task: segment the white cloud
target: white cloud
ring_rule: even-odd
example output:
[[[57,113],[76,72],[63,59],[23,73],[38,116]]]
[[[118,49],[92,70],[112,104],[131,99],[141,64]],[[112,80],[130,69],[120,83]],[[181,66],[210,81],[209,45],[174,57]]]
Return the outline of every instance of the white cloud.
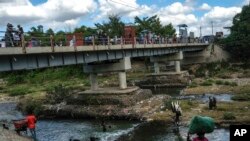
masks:
[[[197,18],[192,14],[191,13],[193,10],[193,8],[188,6],[186,6],[180,3],[180,2],[176,2],[168,6],[164,7],[160,9],[156,13],[159,17],[163,24],[167,24],[172,23],[173,25],[184,24],[182,23],[189,24],[193,24],[197,22]]]
[[[250,0],[244,0],[243,5],[245,5],[250,4]]]
[[[157,14],[164,25],[171,23],[175,26],[179,24],[187,24],[189,27],[189,31],[194,31],[197,37],[199,33],[199,27],[202,26],[203,35],[211,33],[211,21],[214,21],[214,32],[223,30],[223,26],[232,26],[232,19],[236,13],[241,11],[241,7],[211,7],[207,2],[199,6],[197,4],[197,0],[185,0],[183,3],[177,2],[165,6],[157,5],[159,6],[154,5],[150,6],[143,4],[139,5],[137,0],[67,0],[48,0],[44,3],[35,6],[31,2],[31,0],[0,0],[0,28],[5,27],[8,22],[15,24],[13,25],[19,24],[29,26],[34,26],[41,24],[46,27],[50,27],[56,30],[61,30],[64,28],[69,31],[73,29],[75,26],[79,26],[80,21],[83,21],[83,17],[90,22],[99,22],[108,17],[108,15],[115,14],[122,16],[125,21],[133,22],[134,16],[151,16]],[[194,12],[197,10],[207,10],[203,16],[197,17]],[[244,4],[248,4],[250,0],[245,0]],[[91,15],[92,19],[87,19]],[[196,10],[195,7],[199,7]]]
[[[210,10],[211,8],[211,6],[206,3],[204,3],[198,8],[201,10]]]
[[[241,8],[239,7],[228,7],[228,8],[216,6],[217,7],[214,7],[208,12],[203,15],[200,19],[200,23],[199,25],[203,27],[203,33],[207,33],[211,34],[212,33],[211,29],[212,23],[213,21],[214,33],[218,31],[223,31],[228,32],[225,30],[223,30],[223,27],[227,26],[231,26],[232,24],[232,20],[235,15],[240,12],[241,12]]]
[[[47,27],[53,26],[56,24],[54,23],[61,24],[71,24],[72,26],[76,25],[80,18],[85,16],[89,13],[93,12],[96,8],[96,2],[93,0],[72,0],[68,1],[64,0],[49,0],[46,2],[42,4],[38,5],[35,6],[31,4],[30,0],[2,0],[0,3],[0,16],[1,20],[0,22],[0,26],[4,26],[9,22],[15,24],[22,24],[26,25],[30,24],[43,24],[49,26]]]
[[[237,13],[241,12],[241,8],[239,7],[230,7],[228,8],[216,6],[217,7],[212,8],[212,10],[205,14],[204,15],[202,18],[203,21],[214,21],[221,22],[225,21],[232,20],[232,19]]]
[[[95,20],[97,20],[101,19],[106,18],[110,15],[115,15],[124,16],[129,18],[133,18],[136,16],[146,15],[152,13],[153,7],[155,6],[148,7],[150,6],[145,5],[141,5],[137,4],[136,0],[98,0],[99,6],[99,11],[98,15],[95,18]]]

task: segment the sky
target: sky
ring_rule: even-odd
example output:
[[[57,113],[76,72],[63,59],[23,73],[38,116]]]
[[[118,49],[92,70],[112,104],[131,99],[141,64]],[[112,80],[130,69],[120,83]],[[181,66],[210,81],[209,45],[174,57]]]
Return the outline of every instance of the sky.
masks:
[[[241,12],[242,6],[249,3],[250,0],[0,0],[0,30],[5,32],[7,23],[11,23],[15,26],[19,24],[24,27],[24,31],[28,31],[33,26],[43,25],[45,30],[51,28],[56,32],[61,30],[66,31],[73,31],[75,27],[79,27],[82,25],[93,27],[95,23],[100,23],[107,21],[107,17],[110,15],[116,14],[122,17],[122,21],[126,23],[134,23],[134,16],[145,17],[149,17],[157,14],[162,24],[164,25],[172,23],[177,30],[177,24],[187,24],[189,32],[195,32],[195,36],[200,36],[200,26],[202,35],[212,35],[212,24],[213,22],[214,32],[222,31],[227,34],[229,32],[222,27],[233,25],[232,24],[232,19],[237,13]]]

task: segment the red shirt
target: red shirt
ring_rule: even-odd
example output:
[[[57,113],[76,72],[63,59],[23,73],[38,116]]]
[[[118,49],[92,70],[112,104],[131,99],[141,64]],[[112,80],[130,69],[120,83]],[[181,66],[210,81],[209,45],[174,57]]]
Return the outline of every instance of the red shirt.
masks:
[[[26,118],[28,128],[30,129],[34,129],[35,127],[36,120],[37,120],[35,116],[33,115],[28,115]]]
[[[197,137],[192,140],[194,141],[208,141],[208,140],[205,136],[203,139],[199,139],[199,137]]]

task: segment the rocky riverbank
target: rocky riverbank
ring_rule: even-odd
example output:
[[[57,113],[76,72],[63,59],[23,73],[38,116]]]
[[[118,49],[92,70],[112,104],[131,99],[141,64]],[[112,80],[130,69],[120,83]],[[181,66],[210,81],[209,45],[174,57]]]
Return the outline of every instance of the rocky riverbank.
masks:
[[[13,131],[8,130],[0,128],[0,132],[1,130],[0,135],[0,141],[32,141],[32,139],[27,137],[21,136],[20,136]]]
[[[136,90],[131,93],[121,94],[83,94],[79,92],[73,95],[65,101],[60,103],[54,104],[46,104],[45,102],[41,102],[40,108],[38,109],[39,111],[40,118],[63,118],[86,119],[109,119],[118,120],[116,119],[131,120],[147,121],[156,120],[165,120],[172,123],[171,115],[170,111],[165,112],[165,101],[171,98],[167,95],[157,95],[153,96],[151,91],[138,88]],[[28,102],[35,103],[40,103],[29,98],[25,99],[24,97],[18,104],[21,110],[25,112],[25,108]]]

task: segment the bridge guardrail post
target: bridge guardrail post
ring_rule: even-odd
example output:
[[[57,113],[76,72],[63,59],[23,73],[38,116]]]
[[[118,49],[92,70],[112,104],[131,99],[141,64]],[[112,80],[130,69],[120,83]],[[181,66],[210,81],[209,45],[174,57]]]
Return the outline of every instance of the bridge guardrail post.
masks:
[[[147,41],[145,37],[144,38],[144,48],[146,48],[146,43]]]
[[[95,36],[93,36],[92,39],[93,50],[95,50]]]
[[[76,49],[77,46],[76,45],[76,37],[77,36],[73,35],[73,43],[74,51],[77,51],[77,47]]]
[[[108,46],[109,51],[110,49],[110,37],[108,35],[108,44],[107,42]]]
[[[25,35],[21,34],[21,43],[22,51],[25,55],[26,52],[26,50],[25,43],[24,36]]]
[[[54,46],[54,41],[53,43],[54,38],[53,35],[50,35],[50,39],[51,49],[53,53],[55,51]]]
[[[133,46],[133,48],[136,48],[136,43],[137,45],[136,38],[137,37],[134,37]]]
[[[123,37],[121,37],[121,49],[123,49]]]

